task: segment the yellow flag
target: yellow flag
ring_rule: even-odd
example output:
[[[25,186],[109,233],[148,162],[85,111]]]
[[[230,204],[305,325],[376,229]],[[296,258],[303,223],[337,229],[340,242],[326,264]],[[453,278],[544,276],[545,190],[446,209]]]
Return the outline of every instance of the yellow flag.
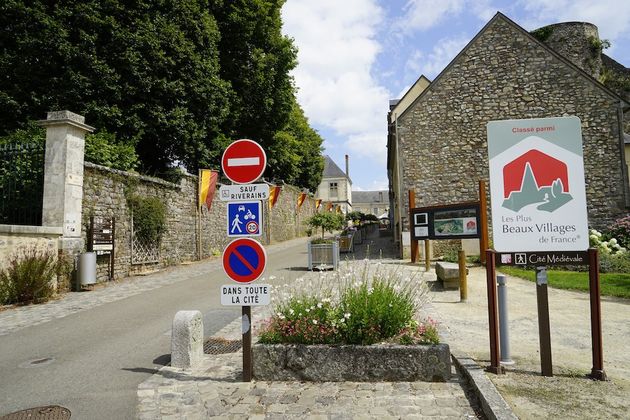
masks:
[[[306,193],[302,193],[298,196],[297,205],[297,209],[300,209],[307,195]]]
[[[275,187],[271,187],[269,200],[270,208],[273,208],[277,201],[280,194],[281,187],[279,186],[273,186]]]
[[[198,205],[200,209],[205,204],[209,211],[216,191],[216,185],[218,177],[218,171],[206,169],[199,170],[200,184],[198,201]]]

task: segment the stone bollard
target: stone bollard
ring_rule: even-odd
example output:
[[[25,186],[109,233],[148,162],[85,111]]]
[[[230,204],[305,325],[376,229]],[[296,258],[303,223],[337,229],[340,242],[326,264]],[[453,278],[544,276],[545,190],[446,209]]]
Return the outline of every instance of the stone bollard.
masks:
[[[188,369],[194,367],[201,361],[203,354],[203,323],[201,311],[178,311],[175,315],[172,326],[171,349],[171,366],[177,368]]]

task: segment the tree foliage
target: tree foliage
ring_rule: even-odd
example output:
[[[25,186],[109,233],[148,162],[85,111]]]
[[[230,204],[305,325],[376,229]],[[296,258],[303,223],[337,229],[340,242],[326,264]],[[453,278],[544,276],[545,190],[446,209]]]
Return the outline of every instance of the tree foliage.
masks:
[[[218,167],[221,153],[232,140],[251,137],[267,149],[269,164],[265,176],[315,189],[321,175],[321,138],[309,125],[296,100],[290,70],[296,66],[296,50],[291,40],[282,34],[280,10],[285,0],[169,0],[125,2],[121,0],[45,1],[6,0],[0,4],[0,100],[0,137],[23,127],[28,121],[42,119],[47,111],[65,109],[85,115],[89,124],[116,136],[105,143],[134,147],[139,158],[139,171],[159,176],[168,173],[173,166],[182,165],[192,172],[201,167]]]

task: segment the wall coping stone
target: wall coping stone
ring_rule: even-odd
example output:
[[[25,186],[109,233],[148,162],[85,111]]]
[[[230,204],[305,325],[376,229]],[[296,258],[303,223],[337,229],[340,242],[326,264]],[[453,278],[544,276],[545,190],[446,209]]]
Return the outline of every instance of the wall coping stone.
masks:
[[[95,169],[99,171],[106,172],[123,176],[133,177],[143,181],[158,184],[169,188],[176,189],[180,189],[180,185],[167,181],[157,178],[126,171],[110,168],[109,167],[89,162],[84,162],[84,166],[88,168]]]
[[[30,226],[24,225],[0,225],[0,233],[19,234],[46,235],[56,235],[60,236],[63,235],[63,228],[61,227]]]

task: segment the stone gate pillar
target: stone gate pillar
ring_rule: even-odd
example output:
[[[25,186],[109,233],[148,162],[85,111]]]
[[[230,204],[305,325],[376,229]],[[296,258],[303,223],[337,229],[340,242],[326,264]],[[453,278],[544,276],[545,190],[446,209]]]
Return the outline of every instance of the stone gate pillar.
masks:
[[[83,116],[65,110],[48,112],[46,120],[38,121],[42,126],[46,127],[46,140],[43,199],[42,226],[61,227],[63,231],[60,248],[64,253],[75,254],[83,250],[83,241],[81,237],[83,181],[85,134],[95,129],[85,124]]]

